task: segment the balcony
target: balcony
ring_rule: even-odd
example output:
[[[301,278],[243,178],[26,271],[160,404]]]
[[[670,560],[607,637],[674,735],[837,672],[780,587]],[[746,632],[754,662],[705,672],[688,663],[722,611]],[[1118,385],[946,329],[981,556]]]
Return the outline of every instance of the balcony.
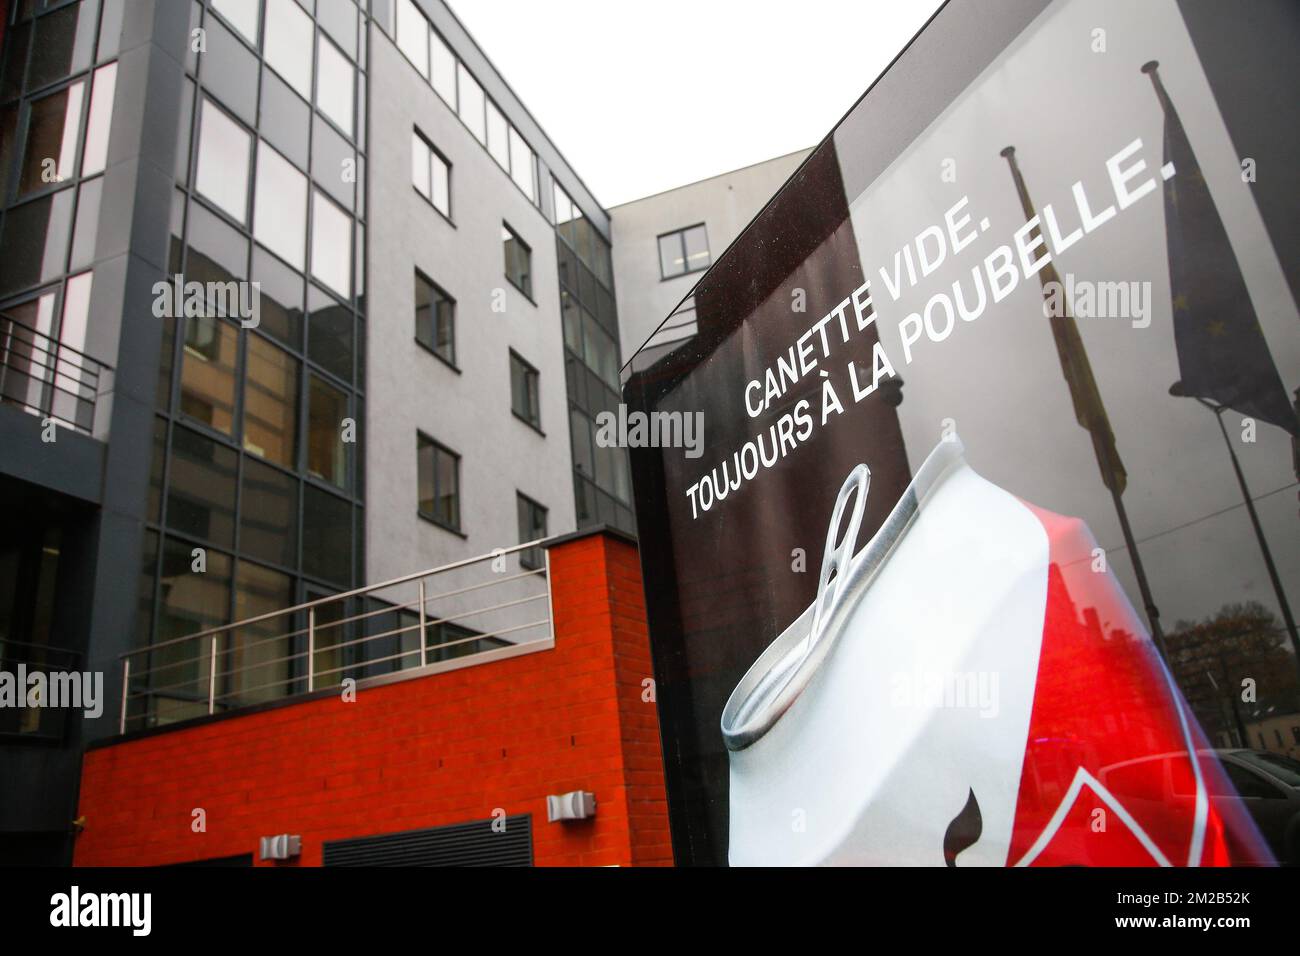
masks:
[[[93,434],[96,402],[110,367],[7,314],[0,313],[0,401],[20,408],[35,416],[48,418],[86,435]]]
[[[118,730],[123,733],[238,711],[292,698],[333,694],[553,648],[549,553],[539,540],[233,622],[122,654],[122,690]],[[193,587],[202,588],[202,575],[195,574]]]

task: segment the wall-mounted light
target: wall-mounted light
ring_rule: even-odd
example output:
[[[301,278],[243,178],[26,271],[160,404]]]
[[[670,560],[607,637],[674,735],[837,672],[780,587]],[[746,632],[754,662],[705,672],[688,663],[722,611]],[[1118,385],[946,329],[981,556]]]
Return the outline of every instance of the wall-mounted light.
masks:
[[[564,794],[547,796],[547,818],[549,822],[586,819],[594,816],[596,812],[595,796],[591,792],[573,791]]]
[[[260,859],[265,860],[284,860],[296,857],[301,854],[301,837],[297,835],[282,834],[277,836],[260,837]]]

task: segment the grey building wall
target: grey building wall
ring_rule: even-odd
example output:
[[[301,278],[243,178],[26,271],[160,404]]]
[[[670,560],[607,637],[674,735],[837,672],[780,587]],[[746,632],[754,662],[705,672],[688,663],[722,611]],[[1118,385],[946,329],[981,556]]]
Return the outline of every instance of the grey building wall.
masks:
[[[665,280],[661,278],[657,239],[659,235],[705,222],[711,256],[715,261],[802,162],[810,150],[802,150],[610,208],[622,360],[626,362],[685,297],[703,273],[695,272]]]
[[[367,237],[369,270],[366,438],[367,501],[365,581],[376,582],[517,544],[516,492],[521,492],[547,508],[551,534],[573,530],[575,523],[554,228],[540,209],[535,208],[378,26],[371,24],[370,207],[373,211]],[[461,536],[418,517],[417,430],[460,454]],[[417,344],[414,337],[413,280],[416,267],[456,299],[456,371]],[[451,162],[451,223],[413,189],[410,166],[410,140],[414,126]],[[509,353],[512,348],[540,372],[541,434],[512,414]],[[532,302],[505,279],[501,232],[503,220],[532,248]],[[523,121],[498,99],[508,118],[526,132]],[[493,296],[504,296],[505,312],[493,311]],[[541,193],[549,198],[549,176],[542,172]],[[476,76],[490,90],[486,75]]]

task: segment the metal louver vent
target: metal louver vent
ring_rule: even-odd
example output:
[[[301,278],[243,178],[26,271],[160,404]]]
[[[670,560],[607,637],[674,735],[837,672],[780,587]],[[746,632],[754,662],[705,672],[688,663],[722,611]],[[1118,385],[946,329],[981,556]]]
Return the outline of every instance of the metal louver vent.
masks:
[[[324,843],[323,860],[325,866],[532,866],[531,815],[521,814],[505,818],[504,832],[493,831],[491,819],[426,829],[329,842]]]

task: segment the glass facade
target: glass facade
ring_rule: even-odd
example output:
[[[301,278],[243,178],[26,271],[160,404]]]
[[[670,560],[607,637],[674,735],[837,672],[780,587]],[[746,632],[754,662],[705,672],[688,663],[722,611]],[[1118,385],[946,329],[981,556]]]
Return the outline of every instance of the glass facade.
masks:
[[[202,284],[205,305],[164,323],[146,559],[141,569],[139,643],[159,642],[357,585],[362,571],[362,463],[364,299],[364,65],[359,61],[365,14],[351,2],[331,2],[328,18],[313,19],[295,0],[193,2],[191,26],[204,28],[208,49],[188,61],[173,201],[169,274]],[[217,686],[224,701],[243,704],[291,693],[303,661],[280,659],[300,651],[286,618],[252,629],[224,638],[222,670],[242,669],[238,685]],[[156,674],[145,724],[195,716],[195,706],[165,687],[205,679],[206,661],[178,660]],[[169,663],[164,649],[150,661],[154,669]]]
[[[628,460],[625,449],[597,445],[595,417],[602,411],[616,411],[620,402],[618,323],[613,286],[610,246],[558,182],[553,182],[553,188],[570,427],[575,474],[575,496],[578,528],[604,523],[630,532],[635,530]]]
[[[95,0],[88,0],[39,11],[36,4],[18,4],[6,29],[4,62],[0,68],[0,312],[27,328],[20,337],[30,344],[29,355],[16,348],[6,362],[21,375],[8,375],[3,400],[37,414],[44,407],[60,419],[77,420],[76,414],[61,415],[53,370],[60,345],[83,349],[94,276],[88,269],[93,258],[117,74],[117,39],[110,11]]]

